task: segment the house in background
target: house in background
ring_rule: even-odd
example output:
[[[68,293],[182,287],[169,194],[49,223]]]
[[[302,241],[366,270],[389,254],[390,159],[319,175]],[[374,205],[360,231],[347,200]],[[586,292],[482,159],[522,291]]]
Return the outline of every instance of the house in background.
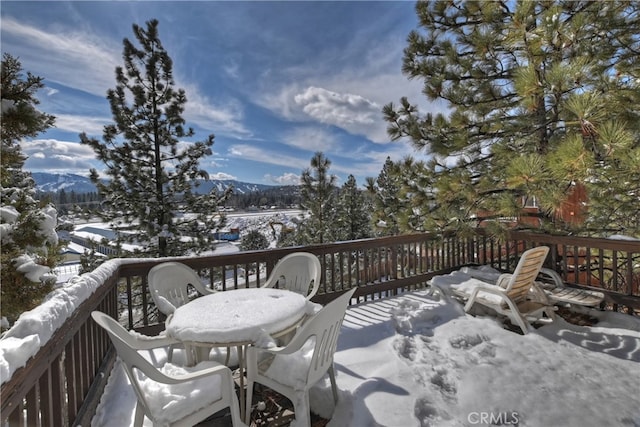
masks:
[[[587,249],[578,247],[558,245],[554,254],[559,265],[557,267],[565,271],[567,281],[588,286],[601,287],[604,285],[598,280],[599,275],[592,274],[592,268],[599,268],[595,257],[588,253]],[[553,220],[559,224],[571,228],[584,223],[588,214],[588,195],[584,184],[574,182],[567,191],[566,199],[562,202],[560,207],[553,213]],[[478,213],[481,219],[479,223],[480,227],[486,226],[491,221],[498,221],[514,229],[520,228],[533,229],[542,227],[545,215],[541,210],[536,197],[522,197],[522,205],[521,214],[517,217],[510,217],[492,218],[489,212]],[[526,248],[522,247],[513,247],[508,255],[506,252],[503,256],[521,254]]]
[[[84,253],[88,249],[83,246],[73,242],[69,241],[62,250],[61,254],[63,258],[62,260],[62,264],[75,263],[80,263],[80,258]]]

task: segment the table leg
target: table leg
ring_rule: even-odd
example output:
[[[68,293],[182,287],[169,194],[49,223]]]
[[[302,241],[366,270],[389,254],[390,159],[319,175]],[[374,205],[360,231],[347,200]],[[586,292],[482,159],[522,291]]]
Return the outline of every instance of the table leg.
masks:
[[[184,343],[186,361],[186,365],[189,366],[195,366],[197,363],[196,358],[194,353],[196,349],[192,346],[186,343]]]
[[[198,346],[195,348],[196,352],[196,364],[204,361],[208,361],[209,359],[209,354],[211,350],[211,348],[206,346]]]
[[[237,348],[239,369],[239,379],[240,397],[239,401],[240,409],[240,418],[244,419],[249,416],[245,413],[246,411],[245,405],[246,397],[246,392],[244,388],[244,378],[246,367],[246,362],[244,358],[244,346],[238,344]]]

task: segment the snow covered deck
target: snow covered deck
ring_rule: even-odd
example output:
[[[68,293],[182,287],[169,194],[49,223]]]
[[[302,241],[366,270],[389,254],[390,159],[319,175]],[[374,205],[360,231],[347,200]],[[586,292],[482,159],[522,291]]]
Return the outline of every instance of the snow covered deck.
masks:
[[[329,421],[327,427],[368,426],[446,426],[471,425],[482,417],[493,417],[527,426],[559,425],[570,426],[639,424],[640,409],[632,396],[636,395],[640,369],[640,319],[619,313],[592,311],[598,323],[591,327],[570,324],[560,318],[553,324],[543,326],[526,336],[507,330],[493,317],[479,318],[464,314],[461,305],[427,295],[426,291],[417,291],[390,298],[358,304],[348,309],[335,358],[340,401],[334,409],[328,378],[312,390],[311,406],[314,413]],[[131,427],[136,399],[121,367],[117,363],[91,426],[98,427]],[[157,349],[153,359],[160,363],[166,360],[166,352]],[[215,425],[222,425],[229,420],[219,419]]]

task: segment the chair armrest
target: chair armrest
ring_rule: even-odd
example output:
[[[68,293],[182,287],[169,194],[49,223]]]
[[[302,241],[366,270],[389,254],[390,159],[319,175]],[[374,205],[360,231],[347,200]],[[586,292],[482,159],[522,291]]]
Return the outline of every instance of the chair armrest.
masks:
[[[483,292],[494,295],[498,296],[502,302],[498,305],[506,304],[513,313],[517,313],[519,312],[516,304],[503,289],[496,286],[488,287],[479,286],[474,288],[464,308],[465,312],[469,312],[472,307],[476,301],[479,292]],[[496,305],[493,302],[492,304],[495,308]]]
[[[565,285],[562,279],[559,274],[555,271],[551,269],[547,268],[541,268],[539,274],[539,276],[544,276],[551,279],[557,288],[558,287],[563,288],[566,286]]]
[[[175,312],[176,308],[169,300],[162,296],[156,294],[154,299],[156,303],[156,305],[159,311],[166,315],[169,315]]]
[[[200,295],[197,296],[201,296],[208,295],[218,292],[214,289],[209,288],[199,281],[197,283],[194,279],[194,282],[190,284],[193,289]]]
[[[503,289],[506,289],[510,280],[513,274],[509,273],[502,273],[498,278],[496,281],[495,285]]]
[[[316,334],[305,331],[309,325],[306,323],[297,329],[296,333],[286,345],[266,348],[251,346],[247,348],[247,355],[252,354],[256,356],[258,352],[269,353],[275,355],[285,355],[292,354],[298,351],[311,339],[316,339]],[[309,319],[313,319],[312,315]]]
[[[150,372],[144,372],[146,376],[154,380],[154,381],[166,384],[176,384],[191,381],[213,375],[220,375],[224,378],[227,377],[229,381],[232,381],[231,371],[227,366],[214,362],[211,361],[203,363],[216,365],[212,366],[184,374],[180,375],[168,375],[156,369]]]
[[[536,298],[536,300],[542,303],[550,306],[553,305],[549,298],[547,294],[541,287],[538,283],[534,282],[533,281],[531,288],[532,293]]]
[[[217,366],[214,366],[186,374],[177,376],[166,376],[169,378],[177,380],[181,382],[189,381],[201,378],[212,375],[216,375],[229,376],[231,379],[231,370],[226,366],[221,364],[217,364]],[[216,362],[209,362],[212,363],[218,363]]]
[[[264,288],[271,288],[275,287],[275,286],[278,281],[280,277],[273,277],[273,275],[269,276],[266,281],[261,287]]]
[[[488,285],[479,285],[473,288],[469,298],[470,299],[477,297],[478,293],[483,292],[495,295],[502,297],[508,297],[505,291],[505,289],[496,285],[486,284]]]
[[[247,356],[251,353],[257,354],[258,353],[269,353],[275,355],[285,355],[294,353],[299,350],[300,350],[302,346],[309,338],[305,339],[301,344],[294,342],[295,336],[286,346],[271,347],[267,348],[255,347],[251,346],[247,348]],[[295,341],[300,341],[299,339]]]
[[[174,338],[170,337],[166,335],[150,336],[144,335],[134,331],[129,331],[129,333],[133,339],[128,343],[131,347],[137,350],[147,350],[170,345],[178,344],[181,342]]]

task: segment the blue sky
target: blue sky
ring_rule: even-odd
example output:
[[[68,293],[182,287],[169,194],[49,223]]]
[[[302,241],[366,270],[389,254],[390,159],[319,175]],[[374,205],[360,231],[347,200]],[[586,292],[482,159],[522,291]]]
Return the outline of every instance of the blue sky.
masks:
[[[56,116],[56,127],[23,144],[23,152],[29,157],[24,168],[31,171],[67,172],[87,175],[90,168],[103,169],[88,147],[79,145],[79,132],[101,138],[103,125],[113,123],[105,92],[115,86],[115,66],[122,66],[122,41],[125,37],[137,44],[131,26],[158,18],[160,39],[173,61],[176,87],[185,89],[188,100],[184,119],[196,131],[195,140],[203,140],[211,133],[216,135],[212,156],[202,159],[201,166],[216,178],[266,184],[295,184],[317,150],[332,161],[330,172],[338,176],[339,185],[352,173],[361,187],[367,177],[377,177],[388,155],[395,161],[415,153],[407,141],[390,142],[381,112],[382,106],[406,96],[420,106],[422,112],[443,110],[441,105],[429,104],[421,92],[422,81],[409,79],[400,72],[407,34],[418,26],[413,2],[310,1],[262,2],[171,1],[153,2],[102,1],[40,2],[3,0],[1,10],[1,50],[19,58],[25,70],[44,78],[46,87],[38,92],[40,110]]]

